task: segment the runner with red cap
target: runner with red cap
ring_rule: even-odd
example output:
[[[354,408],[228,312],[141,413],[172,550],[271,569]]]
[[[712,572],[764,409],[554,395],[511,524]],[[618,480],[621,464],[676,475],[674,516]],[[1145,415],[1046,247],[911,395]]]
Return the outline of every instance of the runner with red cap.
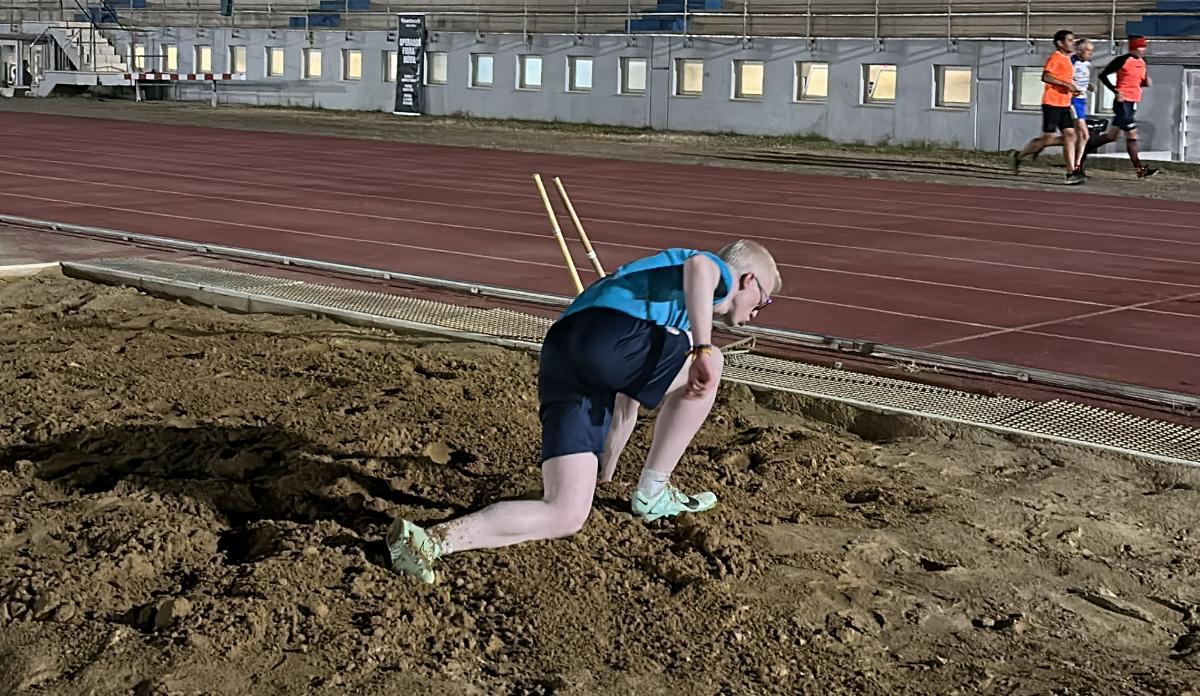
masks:
[[[1143,165],[1139,157],[1136,113],[1144,88],[1151,86],[1144,57],[1149,45],[1145,37],[1134,36],[1129,38],[1129,51],[1110,62],[1100,74],[1100,79],[1114,94],[1114,120],[1107,132],[1098,138],[1091,139],[1085,149],[1084,158],[1105,145],[1116,141],[1124,131],[1127,151],[1139,178],[1148,178],[1158,173],[1157,169]],[[1115,73],[1116,77],[1115,85],[1111,79]]]

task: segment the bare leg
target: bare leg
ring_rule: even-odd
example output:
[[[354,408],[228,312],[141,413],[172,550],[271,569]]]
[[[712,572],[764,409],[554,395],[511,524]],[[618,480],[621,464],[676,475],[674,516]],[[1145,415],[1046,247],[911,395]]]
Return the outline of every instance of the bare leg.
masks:
[[[1032,139],[1018,155],[1018,159],[1023,159],[1049,146],[1056,136],[1052,134],[1045,134],[1042,136]]]
[[[1040,143],[1033,153],[1029,154],[1037,154],[1049,147],[1060,146],[1062,145],[1062,135],[1056,135],[1048,138],[1044,137],[1039,139]]]
[[[601,482],[607,482],[612,480],[620,457],[629,440],[637,421],[639,405],[635,400],[622,394],[617,394],[611,424],[606,438],[605,449],[599,461]]]
[[[443,546],[442,554],[482,548],[497,548],[527,541],[567,537],[579,531],[590,514],[596,482],[597,458],[592,452],[552,458],[542,464],[544,495],[541,501],[506,501],[497,503],[475,513],[432,527],[428,533]]]
[[[685,394],[690,363],[686,363],[671,385],[656,421],[651,448],[644,469],[668,475],[672,472],[697,432],[709,415],[717,394],[716,387],[699,398],[686,398]],[[723,366],[723,355],[719,364]]]
[[[1090,132],[1084,120],[1077,120],[1076,125],[1077,139],[1075,161],[1074,159],[1075,169],[1079,169],[1082,165],[1083,156],[1088,142],[1090,138]]]
[[[1063,155],[1065,164],[1069,173],[1075,172],[1076,152],[1076,131],[1072,128],[1062,130],[1062,137]]]

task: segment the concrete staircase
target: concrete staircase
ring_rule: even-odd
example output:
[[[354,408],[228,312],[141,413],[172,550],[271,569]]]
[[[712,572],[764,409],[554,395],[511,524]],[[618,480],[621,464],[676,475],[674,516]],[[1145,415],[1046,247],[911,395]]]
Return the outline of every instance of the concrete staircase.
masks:
[[[104,33],[89,22],[72,22],[63,23],[50,27],[49,31],[80,72],[117,74],[127,72],[128,66],[118,53],[115,46]]]

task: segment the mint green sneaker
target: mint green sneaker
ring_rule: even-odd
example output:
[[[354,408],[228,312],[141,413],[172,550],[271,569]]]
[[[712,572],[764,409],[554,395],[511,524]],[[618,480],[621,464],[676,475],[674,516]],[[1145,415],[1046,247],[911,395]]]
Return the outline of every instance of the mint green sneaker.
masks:
[[[427,584],[432,584],[435,580],[435,575],[432,569],[433,563],[441,554],[441,548],[423,529],[405,519],[396,519],[390,527],[386,539],[391,559],[392,569],[407,574]]]
[[[658,495],[651,499],[647,499],[640,491],[635,490],[632,500],[632,512],[646,521],[652,521],[665,517],[669,517],[684,513],[693,513],[705,511],[713,507],[717,501],[715,494],[708,492],[699,493],[694,496],[685,494],[672,485],[668,483]]]

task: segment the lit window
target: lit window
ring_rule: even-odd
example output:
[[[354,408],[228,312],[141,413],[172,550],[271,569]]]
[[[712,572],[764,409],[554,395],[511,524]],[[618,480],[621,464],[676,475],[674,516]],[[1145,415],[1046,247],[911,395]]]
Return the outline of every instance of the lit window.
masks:
[[[348,81],[356,81],[361,79],[362,75],[362,51],[358,49],[344,49],[342,53],[343,64],[342,79]]]
[[[1093,82],[1097,91],[1090,93],[1091,111],[1094,114],[1111,114],[1113,109],[1114,99],[1114,93],[1098,79],[1098,72],[1096,77]]]
[[[864,103],[894,104],[896,96],[896,65],[877,64],[864,66]]]
[[[676,84],[675,95],[680,96],[700,96],[703,91],[704,65],[702,60],[684,59],[677,59],[675,65],[675,74]]]
[[[471,59],[471,79],[470,83],[471,87],[490,88],[494,85],[494,56],[491,54],[472,54]]]
[[[936,105],[940,107],[959,108],[970,108],[972,97],[972,69],[968,67],[944,66],[936,66],[937,96]]]
[[[620,62],[620,94],[644,94],[646,90],[647,66],[646,58],[622,58]]]
[[[246,74],[246,46],[231,46],[229,49],[229,68],[231,73],[242,75]]]
[[[427,84],[438,85],[442,85],[447,84],[448,74],[448,56],[446,52],[428,52],[426,55],[427,64],[426,79]]]
[[[821,62],[797,62],[796,67],[796,84],[795,101],[825,101],[828,96],[828,79],[829,67],[827,63]]]
[[[1013,104],[1013,110],[1040,110],[1044,85],[1042,81],[1043,67],[1016,67],[1014,71],[1013,87],[1014,85]]]
[[[265,54],[266,64],[265,76],[270,77],[283,77],[284,73],[285,57],[285,53],[283,48],[275,47],[268,47]]]
[[[304,73],[303,77],[307,79],[316,79],[321,77],[322,73],[322,54],[320,49],[304,49]]]
[[[146,47],[142,44],[134,44],[131,49],[132,59],[132,69],[138,71],[146,70]]]
[[[161,46],[162,52],[162,70],[170,72],[174,72],[178,70],[178,51],[176,45],[164,45]]]
[[[194,72],[199,73],[212,73],[212,53],[211,46],[194,46]]]
[[[760,100],[763,96],[764,68],[762,61],[736,60],[734,64],[734,99]]]
[[[539,90],[542,85],[542,57],[537,55],[522,55],[518,57],[518,64],[519,72],[517,85],[519,89],[534,90]]]
[[[591,57],[569,56],[568,61],[568,90],[574,92],[590,92],[593,84],[593,61]]]
[[[381,53],[381,73],[383,82],[395,82],[398,74],[398,51],[383,50]]]

